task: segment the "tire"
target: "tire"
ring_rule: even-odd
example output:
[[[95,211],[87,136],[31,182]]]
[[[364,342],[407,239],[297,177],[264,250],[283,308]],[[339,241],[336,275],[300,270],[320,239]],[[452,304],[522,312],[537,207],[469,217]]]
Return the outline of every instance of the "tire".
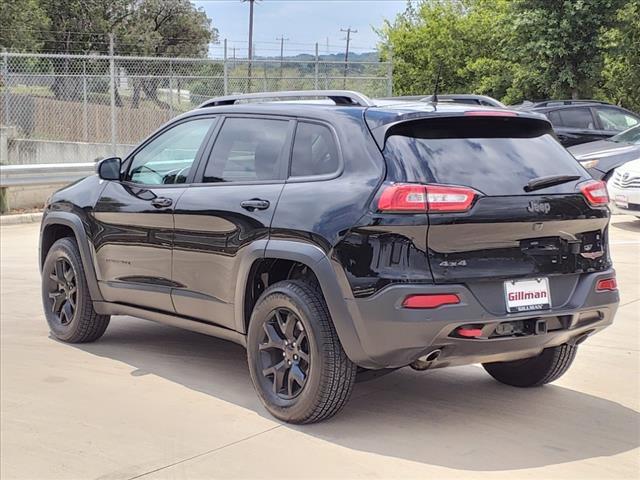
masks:
[[[266,408],[275,417],[288,423],[299,424],[315,423],[332,417],[346,404],[353,389],[357,368],[346,355],[339,340],[320,289],[303,281],[291,280],[276,283],[263,292],[252,313],[248,332],[247,347],[248,363],[253,385]]]
[[[93,303],[88,288],[83,266],[76,241],[72,238],[62,238],[55,242],[47,254],[42,271],[42,300],[46,318],[52,334],[59,340],[69,343],[84,343],[94,341],[101,337],[109,324],[110,316],[97,314],[93,307]]]
[[[577,346],[565,344],[559,346],[545,349],[540,355],[526,359],[508,362],[485,363],[482,367],[495,379],[502,383],[517,387],[535,387],[550,383],[561,377],[570,367],[577,353]]]

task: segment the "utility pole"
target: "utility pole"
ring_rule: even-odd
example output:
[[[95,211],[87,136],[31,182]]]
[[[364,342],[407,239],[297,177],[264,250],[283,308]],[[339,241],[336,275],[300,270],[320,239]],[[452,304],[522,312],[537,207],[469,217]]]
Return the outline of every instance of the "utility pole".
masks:
[[[314,79],[314,89],[317,90],[319,89],[319,83],[318,85],[319,79],[319,45],[316,41],[315,48],[315,58]]]
[[[116,86],[116,76],[114,52],[114,33],[109,33],[109,55],[110,77],[110,101],[111,123],[111,137],[112,155],[116,156],[116,138],[117,134],[116,125],[116,96],[115,92]]]
[[[228,65],[228,49],[227,40],[225,37],[224,42],[224,52],[223,75],[223,89],[224,95],[228,95],[228,70],[229,72]]]
[[[253,29],[254,7],[254,3],[258,0],[240,0],[243,2],[249,2],[250,7],[249,12],[249,27],[248,50],[248,92],[252,91],[251,90],[251,78],[252,74],[251,72],[252,68],[253,50]]]
[[[289,38],[285,38],[283,34],[282,36],[275,39],[280,41],[280,78],[282,81],[283,75],[283,71],[284,51],[284,42],[289,40]]]
[[[350,38],[352,33],[358,33],[358,31],[349,27],[346,30],[341,28],[341,32],[347,32],[346,41],[345,62],[343,88],[346,88],[346,83],[348,72],[348,61],[350,42]]]

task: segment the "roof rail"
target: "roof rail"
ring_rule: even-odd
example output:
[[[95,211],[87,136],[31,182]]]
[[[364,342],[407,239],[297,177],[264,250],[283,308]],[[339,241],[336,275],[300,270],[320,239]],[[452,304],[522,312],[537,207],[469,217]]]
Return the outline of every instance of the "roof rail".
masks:
[[[228,105],[232,105],[241,100],[294,98],[312,98],[323,97],[331,99],[338,105],[345,105],[369,107],[376,105],[366,96],[357,92],[345,90],[302,90],[300,91],[291,91],[269,92],[230,95],[212,98],[199,105],[199,108]]]
[[[556,100],[552,99],[548,99],[550,100],[535,101],[531,103],[536,107],[556,106],[569,105],[592,104],[610,105],[610,103],[605,101],[589,99],[560,99]]]

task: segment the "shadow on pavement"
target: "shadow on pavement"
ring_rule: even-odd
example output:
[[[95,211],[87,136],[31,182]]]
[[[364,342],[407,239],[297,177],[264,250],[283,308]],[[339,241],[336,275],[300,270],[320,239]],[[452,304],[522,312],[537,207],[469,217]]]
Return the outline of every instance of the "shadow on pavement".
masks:
[[[557,386],[529,390],[506,387],[495,382],[478,367],[470,366],[421,373],[403,369],[373,381],[357,384],[350,402],[338,416],[324,423],[304,427],[284,426],[308,435],[352,449],[450,468],[478,471],[514,470],[539,467],[622,453],[640,446],[640,414],[615,402]],[[243,348],[225,341],[128,317],[115,317],[105,336],[96,343],[75,346],[89,353],[123,362],[133,367],[132,375],[155,375],[198,391],[255,411],[265,417],[269,417],[252,389]]]
[[[636,220],[611,223],[611,228],[617,228],[628,231],[633,232],[640,232],[640,219]]]

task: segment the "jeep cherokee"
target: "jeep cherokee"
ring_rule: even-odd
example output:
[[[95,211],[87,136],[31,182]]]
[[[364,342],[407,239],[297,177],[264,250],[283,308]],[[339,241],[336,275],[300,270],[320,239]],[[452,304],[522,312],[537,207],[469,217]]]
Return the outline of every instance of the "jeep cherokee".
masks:
[[[608,199],[605,185],[591,177],[554,138],[551,124],[538,114],[466,105],[376,100],[349,91],[309,91],[217,97],[164,125],[123,159],[109,158],[98,164],[97,173],[55,192],[46,206],[41,228],[40,257],[44,311],[53,336],[65,342],[91,342],[103,336],[111,315],[135,316],[230,340],[246,347],[250,374],[258,395],[271,414],[289,423],[312,423],[331,417],[347,403],[358,371],[412,367],[418,370],[479,363],[498,381],[521,388],[553,382],[569,368],[580,342],[612,323],[619,299],[608,249]]]

